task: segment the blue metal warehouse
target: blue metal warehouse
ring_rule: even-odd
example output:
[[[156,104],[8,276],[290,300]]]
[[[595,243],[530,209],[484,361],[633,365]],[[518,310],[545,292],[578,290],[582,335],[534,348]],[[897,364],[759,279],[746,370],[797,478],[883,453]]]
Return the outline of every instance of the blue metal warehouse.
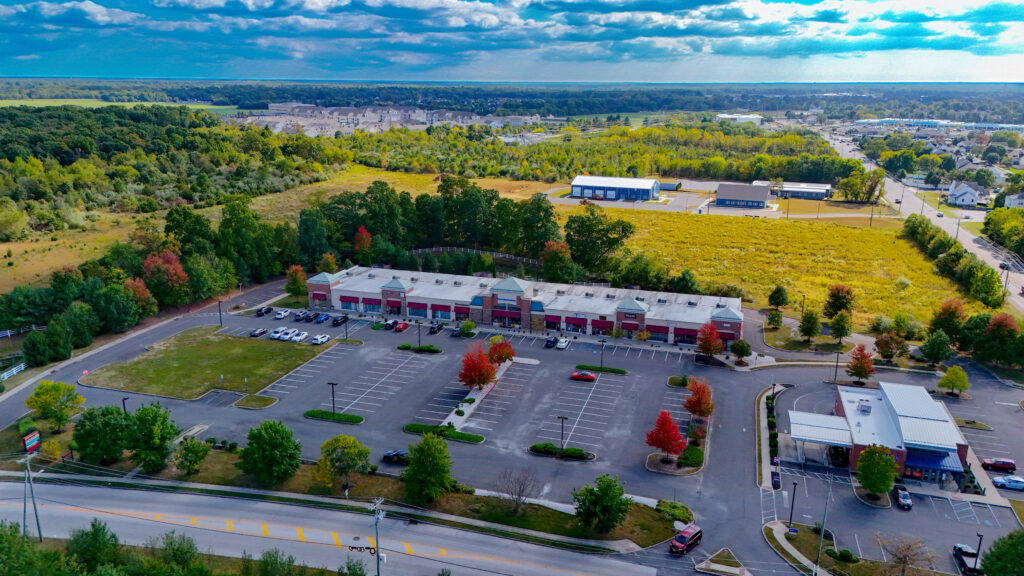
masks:
[[[659,181],[652,179],[620,178],[616,177],[585,176],[581,175],[575,177],[571,184],[571,197],[575,198],[615,200],[645,201],[659,198]]]

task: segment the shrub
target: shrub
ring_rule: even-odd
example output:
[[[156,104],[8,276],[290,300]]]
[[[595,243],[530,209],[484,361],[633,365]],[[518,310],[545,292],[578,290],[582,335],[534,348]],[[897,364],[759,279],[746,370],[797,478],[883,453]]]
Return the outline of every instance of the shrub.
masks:
[[[473,443],[480,443],[485,440],[484,436],[457,431],[453,426],[447,426],[433,425],[418,423],[411,423],[404,426],[404,431],[415,434],[424,434],[431,433],[451,439]]]
[[[553,444],[554,443],[547,442],[535,444],[530,447],[530,451],[535,453],[547,455],[556,455],[558,452],[558,447]]]
[[[368,471],[369,474],[374,474],[378,471],[379,467],[378,465],[374,464],[369,466]]]
[[[214,446],[218,443],[215,437],[210,437],[205,440],[205,442],[210,445]]]
[[[324,410],[317,410],[310,410],[304,413],[304,416],[308,418],[333,421],[343,423],[357,424],[363,422],[364,418],[362,416],[345,413],[332,412]]]
[[[588,455],[585,451],[579,448],[575,447],[566,447],[562,452],[562,457],[566,459],[583,460],[587,459]]]
[[[456,482],[454,482],[451,488],[451,493],[462,494],[466,494],[470,495],[475,494],[475,488],[467,485]]]
[[[39,430],[34,421],[30,418],[26,417],[18,421],[18,434],[23,437],[33,431]]]
[[[423,345],[413,348],[413,351],[417,353],[439,353],[442,351],[435,346],[430,344],[426,344],[428,345]]]
[[[777,426],[776,416],[772,415],[767,418],[767,423],[769,430],[775,430]]]
[[[838,555],[838,559],[841,561],[851,563],[858,561],[858,559],[850,550],[846,549],[841,549]]]
[[[228,446],[228,451],[232,453],[236,452],[236,451],[238,447],[238,443],[236,442],[230,442]]]
[[[455,412],[456,415],[461,417],[465,415],[465,412],[461,409],[456,409]]]
[[[464,399],[459,402],[461,403],[471,404],[475,403],[476,399],[477,398],[468,397],[470,398],[464,398]]]
[[[229,442],[227,439],[223,439],[220,441],[220,445],[221,449],[227,449]]]
[[[693,514],[686,506],[678,502],[663,500],[659,500],[655,509],[668,519],[685,523],[689,523],[693,521]]]
[[[682,453],[681,460],[686,467],[698,467],[702,465],[704,461],[704,453],[701,449],[694,446],[688,446]]]
[[[408,343],[400,344],[397,348],[400,350],[410,350],[412,349],[412,345]]]
[[[385,323],[379,322],[376,323],[371,326],[372,331],[373,330],[379,330],[383,329]]]
[[[617,374],[625,374],[628,372],[626,370],[618,368],[596,366],[592,365],[579,364],[575,366],[577,370],[584,370],[596,372],[603,372]]]

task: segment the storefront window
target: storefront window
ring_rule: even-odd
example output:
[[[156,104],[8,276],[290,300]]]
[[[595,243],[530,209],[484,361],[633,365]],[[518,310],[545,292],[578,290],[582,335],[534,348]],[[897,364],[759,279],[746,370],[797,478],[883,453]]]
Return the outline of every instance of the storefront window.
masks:
[[[410,308],[408,311],[408,315],[411,317],[418,317],[427,318],[427,310],[420,308]]]
[[[451,319],[451,315],[449,311],[445,311],[435,310],[433,313],[433,318],[447,320]]]
[[[381,313],[381,305],[377,304],[363,304],[364,312],[369,313]]]

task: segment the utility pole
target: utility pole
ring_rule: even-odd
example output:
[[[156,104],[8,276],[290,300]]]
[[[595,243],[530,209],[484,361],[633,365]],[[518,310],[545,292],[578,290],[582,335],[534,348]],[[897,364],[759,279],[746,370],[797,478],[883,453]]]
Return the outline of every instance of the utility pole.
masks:
[[[961,223],[961,218],[957,218],[957,226],[954,240],[957,241],[958,239],[958,235]]]
[[[374,517],[375,537],[374,542],[376,550],[376,575],[380,576],[381,552],[382,548],[379,535],[379,522],[384,519],[386,515],[385,511],[381,509],[384,498],[376,498],[371,509],[374,513]]]
[[[793,487],[793,491],[791,501],[791,508],[788,525],[792,529],[792,522],[793,514],[795,507],[796,490],[798,485],[797,480],[792,482]]]
[[[219,321],[220,327],[223,327],[223,318],[221,304],[221,300],[218,300],[218,309]]]
[[[335,382],[330,382],[326,383],[331,387],[331,395],[332,403],[331,401],[332,409],[332,414],[336,413],[335,412],[335,387],[339,384]]]
[[[421,345],[421,330],[422,324],[420,320],[416,320],[417,328],[417,346],[420,347]]]
[[[41,543],[43,538],[34,489],[34,485],[32,481],[32,473],[30,467],[30,462],[35,453],[27,455],[25,462],[26,464],[26,477],[30,494],[32,500],[32,504],[37,527],[38,538]],[[22,515],[27,515],[27,510],[26,512]]]
[[[872,205],[871,208],[871,212],[869,220],[869,228],[871,228],[873,224],[873,217],[874,205]]]
[[[838,365],[841,352],[837,350],[837,354],[836,359],[834,377],[834,381],[837,381],[838,373]]]
[[[344,324],[345,328],[345,339],[348,340],[349,338],[349,324],[347,319]]]
[[[560,455],[563,450],[565,446],[564,437],[564,427],[565,421],[569,418],[565,416],[556,416],[560,421],[561,426],[560,443]]]
[[[825,505],[821,530],[819,538],[819,543],[816,561],[815,562],[814,575],[818,575],[818,569],[826,526],[827,518],[828,505],[831,498],[832,484],[833,476],[830,472],[829,477],[829,486],[827,495]]]
[[[600,359],[600,365],[602,369],[604,368],[603,361],[603,356],[605,348],[605,345],[607,341],[604,337],[599,342],[603,345],[601,346]]]

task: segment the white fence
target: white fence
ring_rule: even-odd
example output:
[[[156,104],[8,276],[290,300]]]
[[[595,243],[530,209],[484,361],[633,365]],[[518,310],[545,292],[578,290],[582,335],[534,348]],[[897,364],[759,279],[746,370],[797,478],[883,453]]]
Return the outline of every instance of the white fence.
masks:
[[[26,369],[26,363],[23,362],[6,371],[7,372],[0,373],[0,382],[4,381],[12,377],[22,371]]]
[[[24,326],[19,329],[12,329],[4,330],[0,331],[0,338],[9,338],[22,333],[35,330],[43,331],[47,330],[45,325],[35,325],[33,324],[31,325]]]

